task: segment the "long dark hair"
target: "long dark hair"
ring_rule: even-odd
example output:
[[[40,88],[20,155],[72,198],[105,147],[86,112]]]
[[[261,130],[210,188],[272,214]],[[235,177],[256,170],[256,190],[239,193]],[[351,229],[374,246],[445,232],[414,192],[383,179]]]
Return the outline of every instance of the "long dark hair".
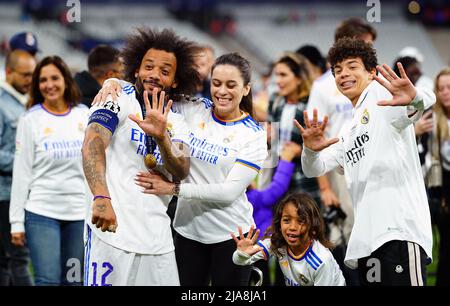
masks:
[[[80,103],[81,93],[79,88],[75,82],[67,65],[60,57],[55,55],[56,56],[48,56],[42,59],[37,65],[33,73],[32,80],[30,95],[26,108],[28,109],[37,104],[44,103],[44,98],[39,88],[39,81],[42,68],[46,66],[51,64],[55,65],[62,75],[64,79],[65,84],[64,99],[67,104],[72,107],[76,106]]]
[[[161,31],[143,27],[137,29],[137,33],[129,37],[125,46],[122,51],[122,56],[125,68],[125,79],[134,84],[136,81],[135,73],[139,68],[144,57],[148,50],[153,49],[165,51],[174,54],[177,62],[177,67],[175,75],[175,80],[179,86],[172,88],[170,94],[185,94],[190,95],[195,94],[197,88],[201,83],[199,74],[195,68],[195,58],[197,45],[193,42],[179,37],[171,29],[164,29]]]
[[[251,66],[249,61],[236,52],[225,54],[216,59],[211,69],[211,75],[215,68],[220,65],[231,65],[235,67],[239,70],[243,80],[244,86],[248,85],[251,80]],[[239,107],[242,111],[249,113],[253,118],[253,108],[252,93],[251,88],[247,96],[243,96]]]
[[[310,76],[306,64],[306,59],[303,55],[291,52],[285,52],[285,54],[280,57],[275,64],[276,65],[282,63],[288,66],[297,79],[302,80],[297,89],[297,100],[299,101],[304,98],[309,96],[311,89],[313,81]]]
[[[279,249],[288,246],[281,232],[281,222],[283,210],[288,204],[293,204],[297,209],[297,213],[300,220],[307,225],[309,238],[319,241],[324,246],[328,248],[332,248],[333,244],[325,238],[325,224],[323,218],[317,205],[313,198],[309,195],[305,193],[293,193],[281,200],[277,207],[273,218],[271,227],[266,231],[266,235],[271,234],[271,249],[275,254],[280,255]]]

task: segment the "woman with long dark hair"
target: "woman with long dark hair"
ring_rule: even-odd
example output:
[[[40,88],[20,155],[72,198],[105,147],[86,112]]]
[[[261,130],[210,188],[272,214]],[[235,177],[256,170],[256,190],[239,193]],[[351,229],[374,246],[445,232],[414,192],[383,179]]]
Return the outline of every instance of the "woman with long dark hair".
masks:
[[[81,151],[87,119],[88,109],[83,105],[79,105],[80,92],[71,75],[68,67],[60,57],[56,56],[44,57],[33,72],[31,93],[26,112],[19,122],[16,139],[17,148],[14,163],[10,215],[12,242],[16,245],[28,244],[34,271],[36,285],[81,285],[83,255],[83,232],[85,208],[85,187],[81,159]],[[69,269],[74,267],[79,270],[70,272]]]

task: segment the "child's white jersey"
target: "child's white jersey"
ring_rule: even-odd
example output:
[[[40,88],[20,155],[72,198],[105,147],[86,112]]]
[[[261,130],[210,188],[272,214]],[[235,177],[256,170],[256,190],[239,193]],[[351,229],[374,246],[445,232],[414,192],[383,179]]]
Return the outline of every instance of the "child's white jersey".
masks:
[[[272,256],[276,256],[284,276],[286,285],[289,286],[345,286],[345,280],[341,271],[331,252],[318,241],[313,240],[307,250],[299,256],[293,255],[289,248],[283,248],[279,249],[280,255],[277,255],[270,249],[271,245],[270,237],[262,241],[258,241],[258,244],[263,250],[251,256],[241,251],[236,250],[233,255],[233,263],[240,265],[249,265],[261,259],[267,260]]]
[[[95,235],[105,242],[117,248],[130,252],[142,254],[163,254],[174,250],[170,226],[170,219],[166,212],[171,196],[160,196],[144,194],[139,186],[133,182],[138,172],[147,171],[143,161],[146,154],[145,134],[136,123],[129,119],[127,115],[134,114],[142,119],[141,107],[135,95],[135,88],[129,85],[124,87],[120,97],[117,102],[109,100],[101,106],[91,108],[90,123],[95,122],[110,130],[113,134],[110,143],[106,149],[106,181],[111,198],[111,202],[117,218],[118,226],[115,233],[103,232],[91,223],[93,196],[88,186],[86,223],[90,226]],[[185,134],[187,130],[184,121],[180,115],[170,112],[168,118],[168,124],[173,142],[177,141],[186,142]],[[158,148],[154,151],[158,161],[157,170],[163,173],[170,178],[162,163]]]
[[[430,90],[418,89],[416,99],[424,104],[412,115],[406,106],[390,107],[378,106],[376,102],[392,99],[392,95],[376,81],[372,81],[362,93],[353,111],[353,118],[342,129],[339,136],[340,141],[319,153],[314,152],[306,148],[302,153],[302,167],[307,176],[319,176],[338,166],[343,167],[346,181],[351,195],[355,213],[355,221],[347,248],[345,263],[353,268],[357,266],[357,259],[368,256],[385,243],[392,240],[410,241],[419,244],[431,259],[432,238],[430,214],[417,148],[413,124],[421,115],[423,110],[434,103],[434,95]]]
[[[245,113],[238,119],[233,121],[225,121],[218,118],[214,115],[212,102],[207,99],[195,99],[181,103],[174,103],[173,110],[183,115],[190,130],[188,142],[190,149],[190,173],[181,185],[174,222],[174,227],[176,231],[186,238],[204,243],[216,243],[231,239],[229,233],[241,226],[245,233],[254,223],[252,215],[254,207],[248,202],[245,192],[248,186],[257,174],[267,155],[266,133],[258,123]]]

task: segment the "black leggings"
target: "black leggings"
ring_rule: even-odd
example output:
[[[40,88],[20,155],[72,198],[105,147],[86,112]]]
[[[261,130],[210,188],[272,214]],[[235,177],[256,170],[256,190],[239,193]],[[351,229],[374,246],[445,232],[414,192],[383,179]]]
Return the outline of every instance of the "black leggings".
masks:
[[[233,263],[232,259],[232,255],[236,249],[236,245],[233,239],[218,243],[210,244],[205,244],[192,240],[186,238],[177,233],[174,240],[175,246],[175,251],[181,286],[206,286],[211,284],[213,286],[248,286],[250,280],[251,266],[240,266]]]

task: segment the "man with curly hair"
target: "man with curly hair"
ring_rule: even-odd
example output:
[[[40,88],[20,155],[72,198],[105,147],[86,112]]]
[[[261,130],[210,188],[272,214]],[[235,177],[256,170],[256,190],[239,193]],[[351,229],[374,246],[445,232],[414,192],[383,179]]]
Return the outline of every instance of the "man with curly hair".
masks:
[[[353,106],[352,119],[341,128],[338,138],[327,139],[324,132],[328,121],[327,115],[320,123],[317,110],[313,110],[312,120],[305,120],[305,128],[296,123],[300,130],[304,141],[304,149],[302,153],[302,165],[305,174],[310,177],[319,176],[335,168],[343,169],[347,185],[351,195],[355,213],[355,222],[348,244],[345,262],[349,267],[358,268],[361,285],[423,285],[425,281],[425,265],[431,256],[432,244],[431,223],[424,183],[422,177],[414,133],[413,123],[419,119],[424,110],[435,103],[435,96],[431,91],[415,88],[408,78],[402,66],[398,64],[400,76],[396,75],[388,65],[377,66],[376,52],[372,45],[353,38],[345,38],[337,41],[329,52],[329,59],[338,90],[350,100]],[[377,76],[377,69],[383,77]]]
[[[194,65],[195,55],[195,43],[179,38],[172,30],[157,31],[145,28],[141,28],[129,38],[122,52],[125,68],[125,79],[132,84],[121,89],[120,96],[115,102],[111,96],[101,105],[92,107],[89,121],[82,150],[84,172],[90,191],[88,202],[91,207],[86,218],[86,242],[84,283],[91,286],[104,285],[179,285],[179,280],[170,225],[170,219],[166,212],[170,197],[143,194],[137,185],[131,183],[138,172],[146,171],[146,167],[153,168],[176,181],[185,178],[189,171],[189,157],[187,128],[181,116],[170,111],[172,100],[165,104],[166,93],[172,96],[181,93],[191,94],[195,92],[200,80]],[[148,95],[152,96],[150,103]]]

